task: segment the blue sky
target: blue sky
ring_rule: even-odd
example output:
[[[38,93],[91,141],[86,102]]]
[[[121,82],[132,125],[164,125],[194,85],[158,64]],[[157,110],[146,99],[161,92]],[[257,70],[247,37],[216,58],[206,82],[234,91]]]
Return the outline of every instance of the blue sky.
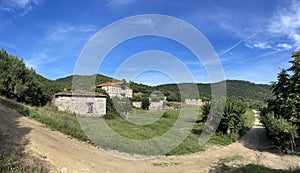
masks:
[[[209,41],[219,56],[226,79],[237,79],[246,80],[258,83],[268,83],[275,80],[280,68],[288,68],[291,52],[300,50],[300,1],[268,0],[189,0],[185,1],[177,0],[89,0],[85,1],[79,0],[0,0],[0,46],[10,53],[24,59],[27,66],[32,67],[40,74],[50,79],[55,79],[73,74],[75,65],[82,49],[95,34],[106,26],[123,18],[135,15],[148,14],[161,14],[178,18],[196,27]],[[99,73],[113,77],[119,66],[129,57],[136,53],[148,50],[158,50],[170,53],[180,59],[189,69],[197,82],[209,82],[204,68],[190,50],[176,42],[163,38],[151,36],[146,36],[129,40],[119,45],[108,55],[100,66]],[[171,78],[161,73],[149,71],[136,77],[134,81],[141,82],[152,85],[172,82]]]

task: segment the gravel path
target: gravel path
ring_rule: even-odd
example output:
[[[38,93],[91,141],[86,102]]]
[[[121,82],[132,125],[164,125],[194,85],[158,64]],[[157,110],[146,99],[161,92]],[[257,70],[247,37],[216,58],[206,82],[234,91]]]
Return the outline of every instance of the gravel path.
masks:
[[[283,156],[265,151],[269,146],[270,142],[266,140],[265,131],[259,120],[259,115],[256,111],[255,117],[256,119],[254,127],[239,141],[227,146],[214,146],[210,147],[204,151],[188,155],[178,156],[166,156],[154,158],[146,160],[128,160],[115,157],[95,147],[67,136],[57,131],[53,131],[41,124],[35,121],[22,116],[15,111],[0,104],[0,132],[4,134],[15,141],[23,141],[24,145],[24,151],[44,160],[50,163],[52,172],[78,172],[123,173],[147,173],[153,172],[172,173],[170,172],[179,173],[186,172],[190,173],[197,172],[212,172],[218,161],[223,158],[238,155],[243,155],[243,164],[252,163],[258,163],[271,168],[282,169],[287,169],[296,167],[300,167],[300,157],[294,156]]]

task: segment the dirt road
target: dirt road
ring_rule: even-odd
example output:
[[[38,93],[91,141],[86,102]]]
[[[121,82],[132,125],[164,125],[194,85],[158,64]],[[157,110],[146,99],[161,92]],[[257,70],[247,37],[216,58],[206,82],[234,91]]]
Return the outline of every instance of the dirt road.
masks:
[[[95,147],[67,136],[57,131],[53,131],[41,124],[35,121],[22,116],[15,111],[0,104],[0,132],[5,134],[13,139],[21,141],[25,141],[24,151],[44,160],[51,164],[51,168],[52,172],[84,172],[117,173],[121,172],[128,173],[142,173],[159,172],[166,173],[199,172],[199,173],[212,171],[212,169],[220,159],[236,155],[243,155],[245,163],[259,163],[271,168],[286,169],[300,167],[300,157],[292,156],[282,156],[263,151],[268,147],[268,141],[265,141],[265,133],[264,129],[259,122],[259,117],[256,113],[256,121],[254,126],[241,140],[226,147],[218,146],[211,147],[202,152],[181,156],[158,157],[146,160],[128,160],[113,156]]]

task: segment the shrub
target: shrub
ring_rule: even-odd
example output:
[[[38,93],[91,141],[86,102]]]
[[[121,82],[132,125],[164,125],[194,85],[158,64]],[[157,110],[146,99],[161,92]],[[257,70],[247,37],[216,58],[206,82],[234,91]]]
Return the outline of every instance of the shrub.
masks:
[[[279,118],[275,118],[273,111],[272,113],[269,113],[265,116],[261,117],[261,120],[264,125],[265,125],[266,129],[271,137],[275,142],[278,146],[279,146],[284,150],[288,150],[289,147],[292,151],[293,152],[295,148],[294,145],[295,143],[294,138],[297,134],[297,126],[293,125],[292,124],[292,123],[285,119],[280,117]]]

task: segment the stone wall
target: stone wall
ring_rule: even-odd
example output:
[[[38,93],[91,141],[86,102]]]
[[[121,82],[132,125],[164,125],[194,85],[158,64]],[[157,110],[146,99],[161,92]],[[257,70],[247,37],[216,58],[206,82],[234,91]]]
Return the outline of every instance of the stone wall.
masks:
[[[106,98],[104,97],[93,97],[75,96],[58,96],[53,99],[54,104],[58,107],[58,110],[63,111],[71,112],[82,115],[97,116],[101,116],[105,114],[106,114]]]
[[[158,102],[154,102],[150,101],[149,111],[150,110],[163,110],[164,108],[164,100],[162,100]]]
[[[141,102],[132,102],[132,105],[136,108],[141,108],[141,104],[142,106]]]
[[[201,99],[185,99],[185,104],[190,105],[202,105],[203,103]]]

